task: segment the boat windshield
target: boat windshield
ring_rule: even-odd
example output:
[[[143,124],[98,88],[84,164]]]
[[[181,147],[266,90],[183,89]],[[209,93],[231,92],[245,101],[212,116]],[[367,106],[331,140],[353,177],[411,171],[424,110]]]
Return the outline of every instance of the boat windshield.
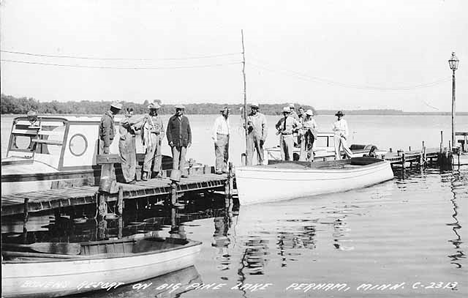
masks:
[[[60,118],[49,118],[39,117],[33,124],[25,117],[19,117],[14,120],[12,128],[8,150],[7,157],[17,157],[31,159],[45,163],[55,168],[59,167],[68,123],[66,119]]]

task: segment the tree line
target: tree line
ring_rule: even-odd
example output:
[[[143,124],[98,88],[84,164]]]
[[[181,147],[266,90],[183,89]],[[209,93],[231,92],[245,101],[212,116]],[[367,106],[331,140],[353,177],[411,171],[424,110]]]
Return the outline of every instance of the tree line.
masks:
[[[40,102],[33,98],[22,97],[18,98],[8,95],[1,94],[1,114],[27,114],[27,111],[34,110],[41,114],[67,114],[90,115],[102,114],[108,110],[112,102],[110,101],[90,101],[86,100],[78,101],[60,102],[56,101],[46,102]],[[208,103],[198,103],[196,104],[184,104],[187,114],[217,114],[225,107],[231,108],[231,114],[240,114],[243,104],[230,104]],[[122,101],[123,109],[132,108],[135,114],[143,114],[148,112],[148,106],[152,101],[145,100],[142,104]],[[283,108],[289,103],[282,103],[280,104],[260,104],[260,112],[270,115],[280,115]],[[161,105],[160,114],[173,114],[175,110],[175,104],[165,104],[158,100],[154,100]],[[311,109],[316,113],[313,107],[306,105],[295,104],[296,108],[302,107],[306,110]]]

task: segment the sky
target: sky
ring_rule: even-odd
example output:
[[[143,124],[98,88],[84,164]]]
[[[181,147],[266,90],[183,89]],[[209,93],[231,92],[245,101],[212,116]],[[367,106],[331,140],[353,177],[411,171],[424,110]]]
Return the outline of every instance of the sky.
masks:
[[[452,73],[447,62],[454,50],[460,61],[456,76],[456,111],[468,111],[468,1],[464,0],[247,0],[177,0],[77,0],[1,0],[1,93],[18,97],[31,97],[41,101],[127,101],[140,103],[157,99],[167,104],[184,103],[244,103],[243,60],[241,30],[244,34],[247,101],[262,104],[292,102],[310,105],[317,109],[398,109],[411,112],[431,112],[452,111]]]

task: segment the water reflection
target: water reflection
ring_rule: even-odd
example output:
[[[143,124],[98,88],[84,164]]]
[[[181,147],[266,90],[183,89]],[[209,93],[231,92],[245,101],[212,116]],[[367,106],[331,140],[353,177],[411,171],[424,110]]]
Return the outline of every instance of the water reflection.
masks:
[[[451,260],[451,263],[459,268],[463,267],[459,261],[461,258],[465,258],[465,254],[461,248],[462,240],[458,230],[460,230],[462,227],[459,222],[458,217],[458,211],[459,207],[457,203],[457,198],[459,190],[462,186],[463,190],[467,187],[461,182],[463,179],[463,175],[458,171],[453,171],[452,176],[450,179],[450,183],[452,195],[451,201],[453,208],[453,212],[452,217],[454,220],[454,222],[446,224],[452,227],[452,231],[453,231],[456,237],[449,240],[455,247],[456,253],[448,256]]]
[[[202,284],[202,280],[197,270],[194,266],[192,266],[165,275],[131,284],[125,285],[109,291],[98,291],[85,294],[87,298],[115,298],[119,297],[132,298],[139,298],[156,297],[160,298],[167,297],[179,297],[184,293],[191,291],[195,289],[194,284]],[[71,297],[83,297],[83,294],[69,296]]]

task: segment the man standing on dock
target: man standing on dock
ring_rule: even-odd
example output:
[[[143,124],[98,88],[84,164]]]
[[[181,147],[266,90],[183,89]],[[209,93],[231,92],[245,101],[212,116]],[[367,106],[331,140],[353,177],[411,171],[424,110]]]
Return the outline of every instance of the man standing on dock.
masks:
[[[110,154],[110,146],[115,136],[114,116],[118,114],[122,108],[122,104],[116,102],[112,103],[109,111],[108,111],[102,116],[99,128],[99,137],[101,141],[100,144],[101,153],[106,154]]]
[[[146,181],[152,177],[152,173],[155,173],[156,178],[162,178],[161,168],[162,160],[162,155],[161,150],[162,144],[162,140],[164,136],[164,127],[162,119],[158,112],[160,106],[157,102],[153,102],[148,107],[150,113],[144,117],[142,129],[143,127],[142,134],[143,144],[146,148],[143,169],[142,180]]]
[[[346,120],[342,119],[344,115],[342,111],[339,111],[334,115],[338,117],[336,122],[334,122],[333,127],[334,137],[335,157],[336,161],[341,159],[341,155],[340,151],[342,147],[347,157],[351,158],[353,154],[349,148],[347,144],[348,132],[348,126]]]
[[[120,136],[119,145],[119,150],[120,154],[122,171],[124,178],[125,182],[129,184],[135,184],[136,164],[136,136],[134,127],[132,126],[130,118],[132,117],[133,113],[133,108],[128,109],[128,107],[126,111],[125,118],[120,122],[119,131]]]
[[[228,173],[229,146],[230,128],[229,119],[228,119],[230,111],[227,106],[220,110],[221,116],[217,117],[214,123],[213,129],[213,133],[212,137],[214,142],[215,148],[216,164],[215,166],[216,170],[216,174]]]
[[[184,114],[185,107],[182,105],[175,105],[176,113],[169,119],[167,129],[167,136],[168,142],[172,152],[173,158],[173,170],[179,170],[182,172],[181,177],[183,178],[187,178],[188,174],[185,170],[185,157],[187,148],[191,146],[192,140],[192,136],[190,124],[188,118]]]
[[[296,131],[301,128],[301,123],[290,115],[291,111],[289,107],[283,108],[283,113],[284,117],[279,120],[276,125],[276,129],[278,130],[278,134],[280,134],[280,144],[281,156],[282,160],[288,161],[293,160],[294,139],[293,134]]]
[[[251,109],[251,113],[247,117],[247,139],[246,141],[247,165],[252,165],[253,157],[255,149],[257,152],[257,160],[258,164],[263,164],[264,158],[264,153],[263,146],[265,142],[267,135],[267,124],[266,117],[262,113],[258,112],[260,106],[256,103],[253,103],[250,105]]]

